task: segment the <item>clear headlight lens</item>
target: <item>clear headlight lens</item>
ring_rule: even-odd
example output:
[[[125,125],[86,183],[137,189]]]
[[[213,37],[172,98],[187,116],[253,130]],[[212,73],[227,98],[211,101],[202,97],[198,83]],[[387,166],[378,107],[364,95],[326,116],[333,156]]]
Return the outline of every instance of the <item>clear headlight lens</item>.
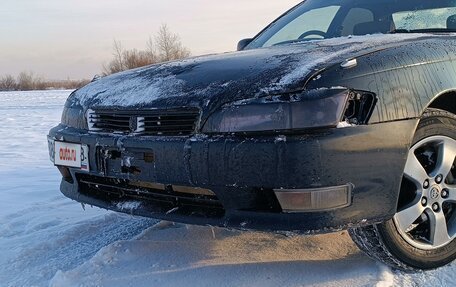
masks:
[[[224,133],[295,130],[306,129],[320,127],[335,127],[343,120],[349,94],[349,90],[342,89],[325,89],[314,91],[291,97],[277,97],[269,99],[257,99],[246,102],[241,102],[229,105],[211,115],[205,124],[202,131],[206,133]]]

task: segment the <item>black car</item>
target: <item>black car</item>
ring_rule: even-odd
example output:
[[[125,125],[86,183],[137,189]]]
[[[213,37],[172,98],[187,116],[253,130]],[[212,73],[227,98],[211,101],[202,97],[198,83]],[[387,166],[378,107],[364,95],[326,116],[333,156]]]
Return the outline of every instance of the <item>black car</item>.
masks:
[[[237,52],[200,57],[141,68],[98,79],[71,94],[65,105],[61,124],[51,130],[48,139],[51,159],[63,175],[61,190],[67,197],[83,203],[130,214],[192,224],[218,226],[236,229],[285,233],[312,234],[348,229],[356,244],[369,255],[395,268],[405,270],[432,269],[452,262],[456,257],[456,0],[307,0],[291,9],[252,39],[241,40]]]

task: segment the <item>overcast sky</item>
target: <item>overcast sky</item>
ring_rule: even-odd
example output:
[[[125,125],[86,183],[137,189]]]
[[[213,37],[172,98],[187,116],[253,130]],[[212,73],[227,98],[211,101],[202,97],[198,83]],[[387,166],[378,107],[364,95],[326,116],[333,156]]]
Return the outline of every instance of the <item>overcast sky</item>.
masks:
[[[1,0],[0,13],[0,76],[7,74],[15,75],[24,70],[31,71],[48,79],[81,78],[90,78],[101,71],[102,64],[108,61],[112,52],[113,39],[120,40],[125,48],[144,48],[149,35],[154,35],[161,23],[166,23],[172,31],[180,35],[183,43],[196,55],[234,50],[238,40],[252,36],[287,9],[300,2],[300,0],[149,0]]]

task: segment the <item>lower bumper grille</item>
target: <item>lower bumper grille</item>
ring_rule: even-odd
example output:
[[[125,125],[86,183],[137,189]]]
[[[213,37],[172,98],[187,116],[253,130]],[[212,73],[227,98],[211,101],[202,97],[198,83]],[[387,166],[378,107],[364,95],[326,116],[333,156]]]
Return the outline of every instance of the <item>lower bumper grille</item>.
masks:
[[[205,217],[220,218],[224,216],[225,211],[221,203],[215,195],[210,195],[205,189],[202,195],[194,191],[186,193],[174,191],[171,185],[161,189],[155,184],[138,184],[127,180],[94,176],[82,174],[76,174],[77,180],[79,186],[80,192],[86,195],[117,204],[118,202],[132,200],[140,202],[157,212],[164,213],[172,212],[174,214],[189,216]],[[147,187],[148,186],[157,186],[157,188]]]

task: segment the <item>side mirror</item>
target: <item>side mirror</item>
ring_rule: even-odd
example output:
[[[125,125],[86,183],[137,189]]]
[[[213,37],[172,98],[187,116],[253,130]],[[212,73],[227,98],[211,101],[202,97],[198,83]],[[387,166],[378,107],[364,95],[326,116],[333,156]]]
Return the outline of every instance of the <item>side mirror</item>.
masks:
[[[245,49],[245,47],[249,45],[253,40],[252,38],[247,38],[249,39],[244,39],[240,41],[239,42],[237,46],[237,51],[241,51]]]

